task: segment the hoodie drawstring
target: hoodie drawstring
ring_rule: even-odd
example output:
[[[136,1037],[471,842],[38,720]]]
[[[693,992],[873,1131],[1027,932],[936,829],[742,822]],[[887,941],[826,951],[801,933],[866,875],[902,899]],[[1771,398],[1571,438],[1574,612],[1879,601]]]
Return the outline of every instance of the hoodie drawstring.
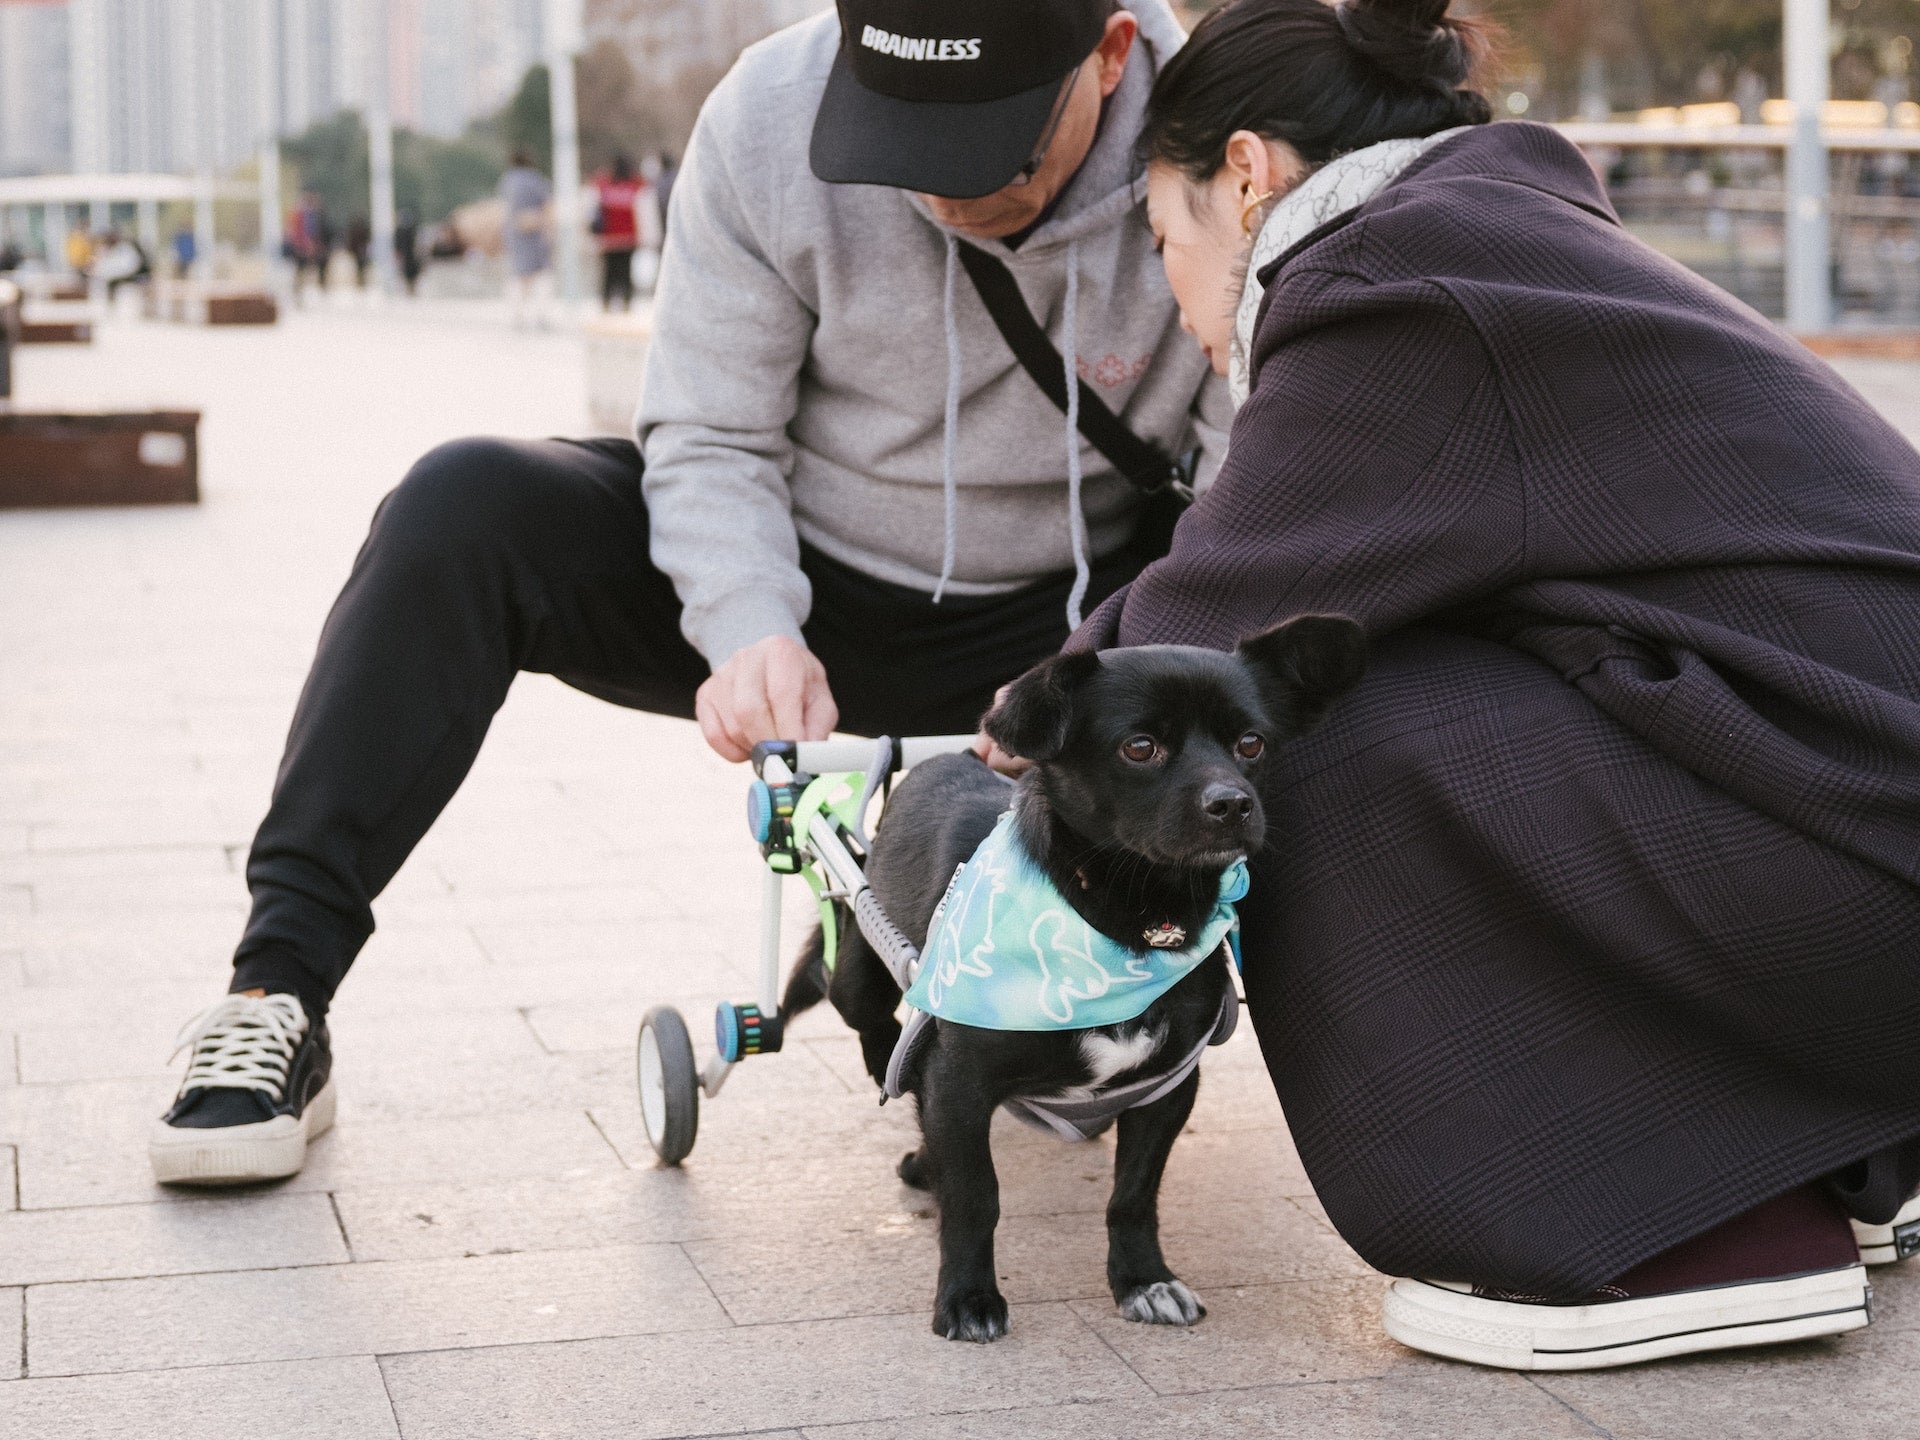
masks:
[[[1077,371],[1077,239],[1068,244],[1062,351],[1068,400],[1066,415],[1070,535],[1075,577],[1067,602],[1067,617],[1070,629],[1077,630],[1082,622],[1082,606],[1090,581],[1085,524],[1081,501],[1082,476],[1079,425],[1079,379]]]
[[[961,375],[960,343],[955,311],[955,279],[958,262],[958,240],[949,233],[946,237],[946,255],[943,308],[948,370],[943,429],[944,549],[941,575],[932,598],[938,604],[954,569],[957,531],[957,500],[956,457]]]
[[[1070,629],[1077,630],[1082,622],[1082,606],[1091,580],[1086,529],[1082,505],[1082,467],[1079,428],[1080,397],[1077,359],[1078,240],[1068,244],[1063,343],[1062,347],[1067,397],[1066,425],[1070,540],[1075,576],[1065,608]],[[944,540],[942,570],[932,598],[937,605],[954,570],[957,533],[957,496],[956,459],[961,377],[960,341],[955,310],[955,280],[958,263],[958,240],[948,233],[943,294],[943,314],[948,366],[943,425]]]

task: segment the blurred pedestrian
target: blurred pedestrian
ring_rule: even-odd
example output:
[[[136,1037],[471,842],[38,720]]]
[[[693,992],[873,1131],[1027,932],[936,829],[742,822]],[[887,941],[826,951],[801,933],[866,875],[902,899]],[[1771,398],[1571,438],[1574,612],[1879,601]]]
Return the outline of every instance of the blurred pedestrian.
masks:
[[[422,266],[418,240],[418,221],[412,209],[402,209],[399,213],[394,232],[393,243],[395,263],[408,296],[414,295]]]
[[[84,282],[90,278],[94,259],[94,246],[92,236],[82,228],[75,228],[67,233],[65,241],[65,259],[67,267]]]
[[[172,235],[171,247],[174,277],[183,280],[188,277],[197,258],[197,242],[193,232],[189,227],[181,226]]]
[[[116,230],[110,230],[105,237],[102,252],[96,264],[96,275],[105,282],[108,304],[112,303],[120,287],[129,284],[140,284],[151,278],[152,272],[149,256],[137,240]]]
[[[303,278],[310,270],[313,274],[318,288],[324,294],[326,287],[326,272],[332,249],[332,229],[319,196],[314,191],[306,191],[288,218],[283,253],[295,265],[294,292],[296,303],[301,299]]]
[[[370,225],[365,215],[355,214],[348,222],[345,232],[344,245],[354,264],[356,288],[364,290],[370,260],[372,237]]]
[[[630,157],[623,153],[616,156],[610,173],[597,176],[593,180],[599,202],[591,225],[601,253],[603,271],[601,293],[603,309],[612,312],[617,299],[620,311],[630,310],[633,294],[632,264],[639,242],[637,211],[645,186]]]
[[[502,241],[510,276],[515,327],[523,326],[531,316],[535,324],[544,323],[533,307],[538,277],[549,267],[551,256],[549,236],[552,187],[546,176],[535,167],[531,152],[518,148],[512,154],[510,167],[502,176],[497,192],[505,207]]]

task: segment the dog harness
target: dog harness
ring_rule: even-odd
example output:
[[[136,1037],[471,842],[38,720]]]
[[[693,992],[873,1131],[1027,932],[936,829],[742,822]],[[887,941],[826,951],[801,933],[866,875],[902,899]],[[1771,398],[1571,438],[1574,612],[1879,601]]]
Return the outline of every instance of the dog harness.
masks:
[[[908,1063],[936,1018],[987,1029],[1052,1032],[1113,1026],[1137,1017],[1223,945],[1237,922],[1234,904],[1248,892],[1246,862],[1238,861],[1223,874],[1214,908],[1190,943],[1176,927],[1161,925],[1143,933],[1140,948],[1128,948],[1096,930],[1075,911],[1020,843],[1011,810],[970,858],[958,868],[931,920],[918,974],[904,997],[911,1011],[890,1060],[884,1089],[889,1098],[902,1095]],[[1202,1043],[1161,1072],[1114,1087],[1051,1097],[1019,1097],[1006,1105],[1018,1117],[1067,1139],[1086,1139],[1101,1132],[1124,1110],[1150,1104],[1175,1088],[1196,1068],[1207,1045],[1224,1043],[1237,1025],[1238,1000],[1230,985],[1214,1029]]]

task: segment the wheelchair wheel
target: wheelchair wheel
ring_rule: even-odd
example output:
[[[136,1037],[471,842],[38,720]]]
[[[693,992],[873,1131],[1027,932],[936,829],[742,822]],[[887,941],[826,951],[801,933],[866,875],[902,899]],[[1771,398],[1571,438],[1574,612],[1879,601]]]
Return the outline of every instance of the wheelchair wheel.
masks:
[[[697,1131],[700,1081],[687,1028],[679,1012],[668,1005],[651,1009],[641,1021],[637,1045],[638,1089],[643,1125],[649,1141],[663,1165],[677,1166],[693,1148]]]

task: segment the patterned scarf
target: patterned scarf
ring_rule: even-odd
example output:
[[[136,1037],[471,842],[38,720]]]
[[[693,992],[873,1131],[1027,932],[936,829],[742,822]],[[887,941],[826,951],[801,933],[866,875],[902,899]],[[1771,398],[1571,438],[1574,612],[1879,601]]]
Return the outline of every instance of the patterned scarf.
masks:
[[[1249,363],[1255,323],[1264,292],[1257,273],[1320,226],[1373,198],[1426,150],[1469,127],[1456,127],[1426,137],[1389,140],[1346,154],[1324,164],[1280,200],[1266,218],[1252,246],[1230,347],[1229,385],[1235,408],[1245,403],[1252,387]]]
[[[1235,922],[1234,902],[1244,897],[1248,886],[1246,863],[1239,860],[1222,875],[1217,902],[1197,935],[1170,932],[1164,948],[1123,946],[1087,925],[1023,848],[1010,810],[969,860],[958,869],[930,923],[921,968],[905,999],[915,1009],[958,1023],[997,1030],[1052,1031],[1111,1025],[1136,1017],[1222,945]]]

